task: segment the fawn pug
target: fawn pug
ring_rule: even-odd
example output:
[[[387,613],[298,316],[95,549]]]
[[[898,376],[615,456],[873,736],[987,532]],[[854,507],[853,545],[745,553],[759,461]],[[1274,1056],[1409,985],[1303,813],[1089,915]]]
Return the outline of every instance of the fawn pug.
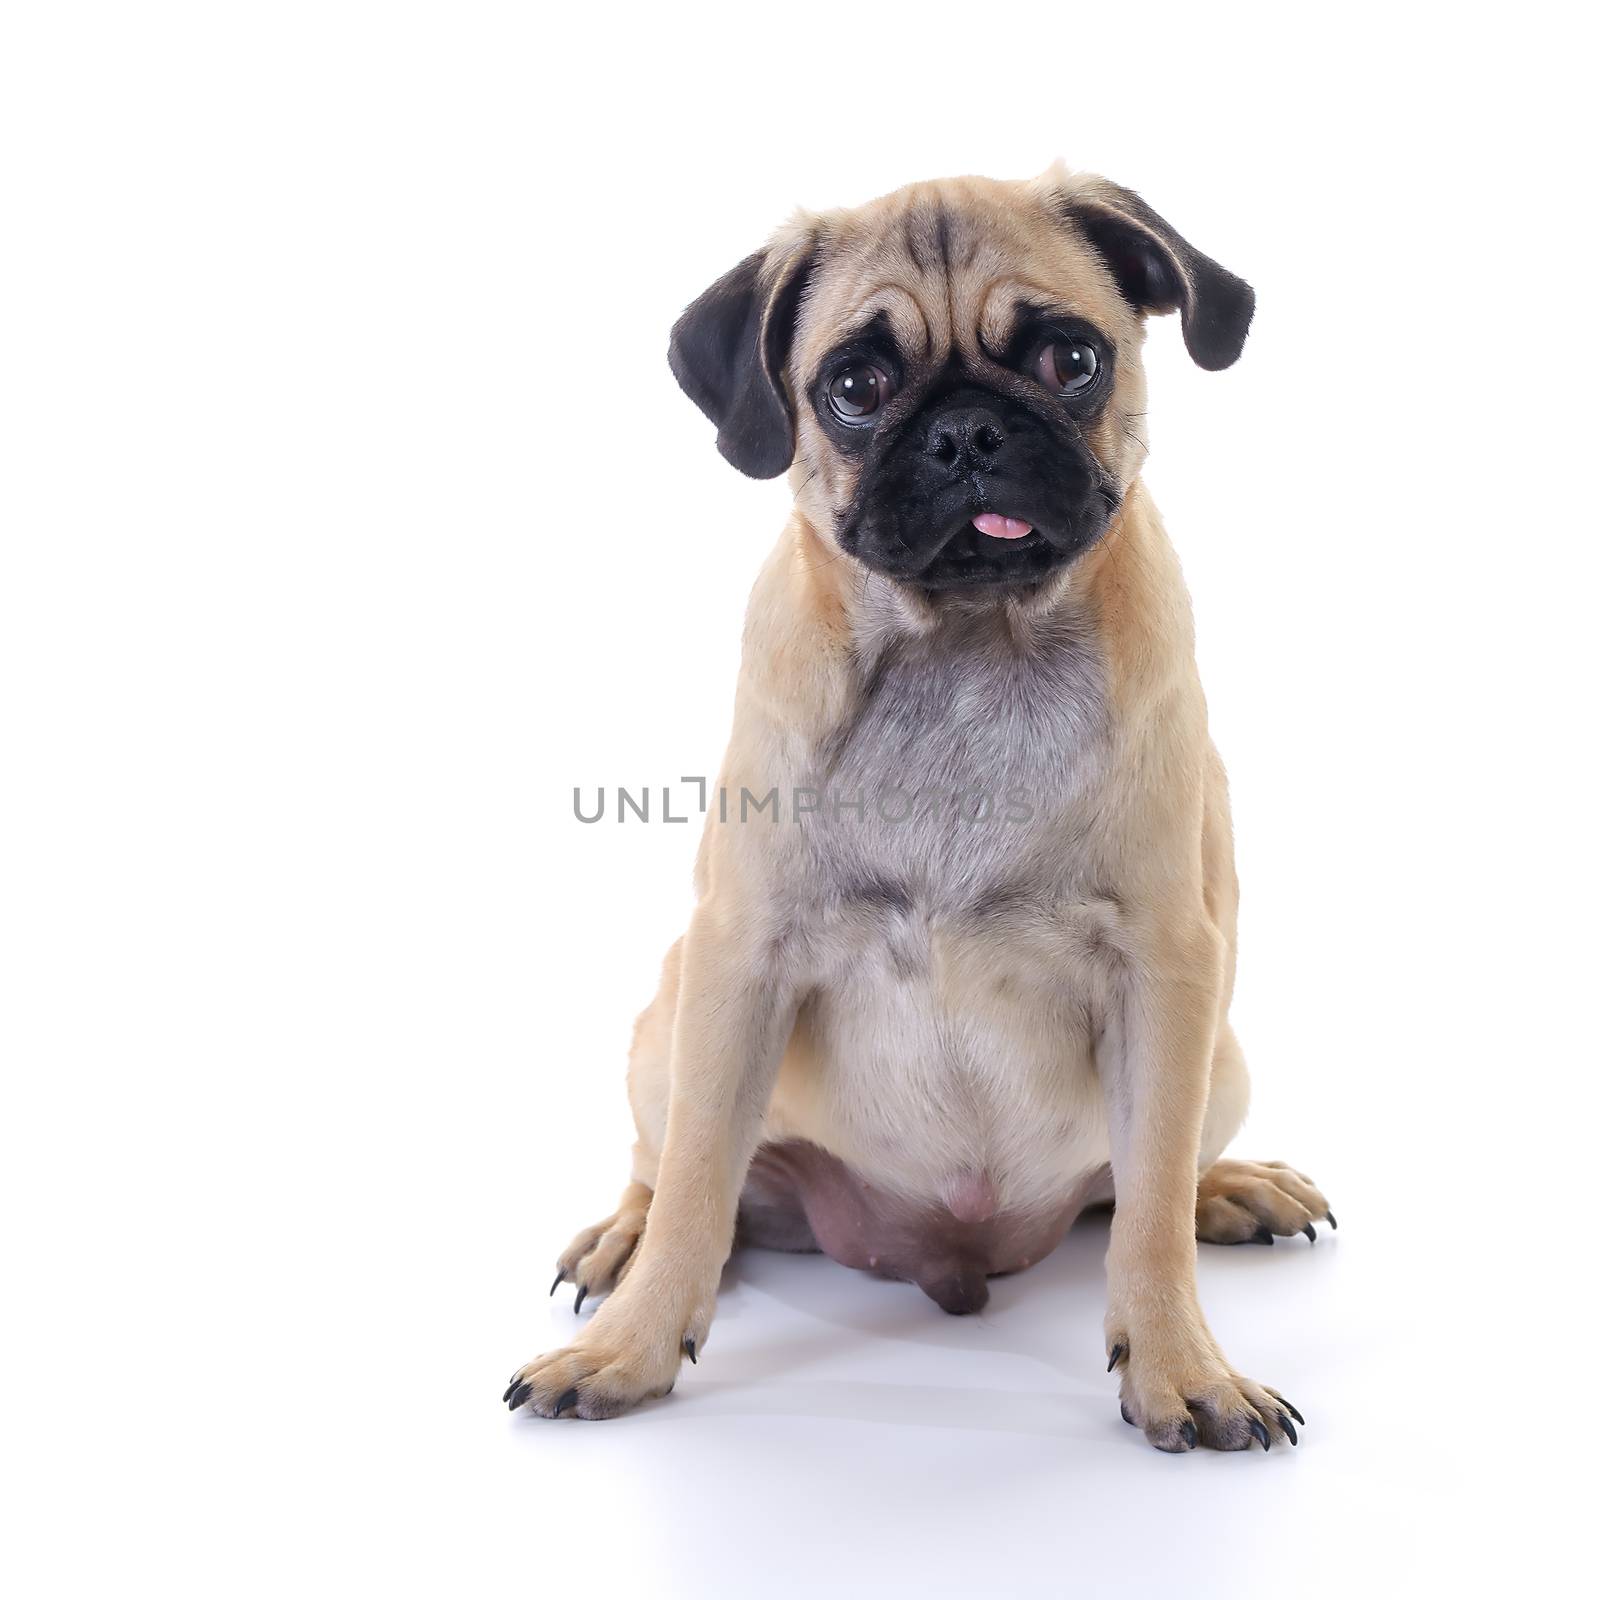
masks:
[[[1240,356],[1255,296],[1126,188],[1057,168],[1032,181],[951,180],[913,185],[861,208],[798,216],[693,302],[673,331],[669,360],[733,466],[758,478],[790,473],[794,509],[750,599],[733,730],[718,787],[741,803],[710,810],[697,864],[697,906],[634,1036],[627,1080],[638,1133],[631,1180],[614,1215],[581,1233],[559,1260],[557,1279],[603,1301],[572,1343],[519,1369],[505,1399],[545,1416],[607,1417],[672,1388],[681,1361],[705,1350],[721,1267],[735,1242],[824,1251],[848,1266],[916,1283],[946,1312],[972,1312],[987,1301],[987,1280],[1040,1260],[1086,1206],[1113,1200],[1104,1340],[1126,1417],[1160,1450],[1241,1449],[1296,1437],[1294,1406],[1229,1365],[1196,1297],[1196,1242],[1268,1242],[1333,1220],[1318,1188],[1287,1164],[1222,1158],[1247,1109],[1247,1071],[1229,1020],[1237,898],[1226,787],[1196,672],[1189,601],[1172,548],[1142,482],[1146,391],[1140,356],[1147,316],[1176,311],[1192,359],[1215,370]]]

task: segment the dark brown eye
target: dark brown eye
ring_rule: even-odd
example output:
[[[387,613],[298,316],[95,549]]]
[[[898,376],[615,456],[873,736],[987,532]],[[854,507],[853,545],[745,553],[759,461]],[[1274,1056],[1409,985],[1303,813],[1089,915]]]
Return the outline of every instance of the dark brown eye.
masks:
[[[1036,374],[1047,389],[1059,394],[1074,395],[1082,393],[1093,383],[1098,370],[1098,360],[1092,347],[1079,342],[1057,342],[1047,346],[1040,352],[1035,365]]]
[[[842,421],[858,422],[876,412],[887,400],[892,392],[892,381],[882,369],[862,363],[842,370],[829,381],[827,392],[830,408]]]

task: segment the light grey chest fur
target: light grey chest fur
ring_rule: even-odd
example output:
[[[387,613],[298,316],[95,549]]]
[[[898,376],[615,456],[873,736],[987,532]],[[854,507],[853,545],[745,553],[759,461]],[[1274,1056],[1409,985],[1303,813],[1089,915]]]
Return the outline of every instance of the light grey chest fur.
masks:
[[[817,809],[795,827],[789,901],[803,991],[804,1072],[792,1067],[790,1131],[825,1145],[899,1194],[936,1198],[963,1173],[981,1173],[1005,1207],[1054,1202],[1104,1161],[1104,1123],[1091,1070],[1095,1017],[1104,996],[1101,938],[1116,906],[1094,882],[1090,844],[1107,764],[1104,675],[1091,626],[1068,615],[1023,631],[981,614],[924,635],[897,638],[865,667],[857,711],[820,750],[806,781],[818,792]]]
[[[805,818],[804,862],[813,894],[840,905],[859,900],[913,904],[925,914],[959,914],[1021,887],[1043,896],[1068,887],[1076,869],[1071,841],[1089,815],[1102,762],[1105,726],[1103,674],[1092,626],[1071,613],[1021,628],[997,613],[957,616],[927,634],[892,639],[863,668],[863,689],[856,713],[825,742],[807,779],[817,808]]]

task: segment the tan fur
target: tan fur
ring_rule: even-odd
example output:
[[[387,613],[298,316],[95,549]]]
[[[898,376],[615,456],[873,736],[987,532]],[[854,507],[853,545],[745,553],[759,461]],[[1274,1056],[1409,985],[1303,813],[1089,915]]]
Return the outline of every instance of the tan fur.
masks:
[[[1088,441],[1125,496],[1112,527],[1085,555],[1028,597],[1003,603],[1016,639],[1071,614],[1092,630],[1105,685],[1104,734],[1074,772],[1087,796],[1081,825],[1059,841],[1079,888],[1046,917],[974,940],[941,925],[929,929],[931,1002],[996,1040],[1014,1075],[1007,1085],[981,1075],[970,1090],[987,1114],[1020,1092],[1034,1097],[1034,1113],[1002,1119],[928,1113],[928,1085],[897,1082],[895,1070],[821,1059],[805,997],[861,954],[851,929],[802,942],[773,910],[794,863],[794,830],[708,821],[697,865],[698,906],[636,1031],[628,1078],[638,1131],[632,1183],[617,1216],[578,1237],[559,1267],[592,1294],[617,1286],[572,1344],[522,1368],[514,1380],[534,1411],[603,1417],[672,1386],[682,1351],[704,1349],[745,1172],[760,1141],[803,1138],[905,1195],[937,1201],[957,1170],[993,1170],[1004,1206],[1089,1202],[1109,1161],[1115,1192],[1105,1343],[1121,1373],[1124,1412],[1163,1448],[1248,1446],[1255,1418],[1279,1439],[1288,1425],[1277,1396],[1231,1369],[1203,1321],[1195,1290],[1195,1232],[1221,1242],[1301,1230],[1327,1210],[1319,1192],[1291,1169],[1217,1160],[1244,1116],[1249,1083],[1226,1016],[1232,988],[1237,897],[1225,776],[1209,736],[1186,592],[1162,523],[1137,477],[1144,458],[1143,324],[1096,253],[1059,220],[1062,194],[1098,195],[1102,181],[1055,170],[1029,183],[966,179],[912,186],[855,211],[798,216],[772,241],[765,272],[778,282],[824,237],[829,255],[802,300],[787,375],[797,398],[841,330],[882,309],[903,345],[981,358],[1001,341],[1019,295],[1043,295],[1079,308],[1117,343],[1116,392]],[[830,528],[853,488],[853,465],[833,450],[807,405],[796,403],[795,511],[753,589],[723,791],[763,793],[805,771],[819,744],[858,710],[877,637],[932,627],[932,604],[867,572],[833,545]],[[1059,982],[1103,1020],[1097,1037],[1057,1069],[1046,1014],[1017,1008],[1017,987]],[[918,265],[906,243],[934,212],[955,222],[939,269]],[[879,1031],[903,1025],[886,1008]],[[905,1120],[881,1130],[884,1108]]]

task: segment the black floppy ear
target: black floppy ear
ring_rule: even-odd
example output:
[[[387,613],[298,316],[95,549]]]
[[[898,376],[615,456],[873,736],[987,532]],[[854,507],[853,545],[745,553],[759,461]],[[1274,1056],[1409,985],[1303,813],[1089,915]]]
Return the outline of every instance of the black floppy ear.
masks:
[[[1220,370],[1235,362],[1242,350],[1256,304],[1252,287],[1194,248],[1132,190],[1101,180],[1085,187],[1068,189],[1062,196],[1063,212],[1105,260],[1126,299],[1140,310],[1155,313],[1180,311],[1184,341],[1194,361],[1205,370]]]
[[[761,479],[777,477],[791,465],[795,447],[794,415],[782,377],[801,296],[813,254],[799,248],[775,259],[772,250],[755,252],[722,277],[688,307],[672,328],[668,363],[682,388],[718,428],[717,445],[723,456],[744,474]]]

